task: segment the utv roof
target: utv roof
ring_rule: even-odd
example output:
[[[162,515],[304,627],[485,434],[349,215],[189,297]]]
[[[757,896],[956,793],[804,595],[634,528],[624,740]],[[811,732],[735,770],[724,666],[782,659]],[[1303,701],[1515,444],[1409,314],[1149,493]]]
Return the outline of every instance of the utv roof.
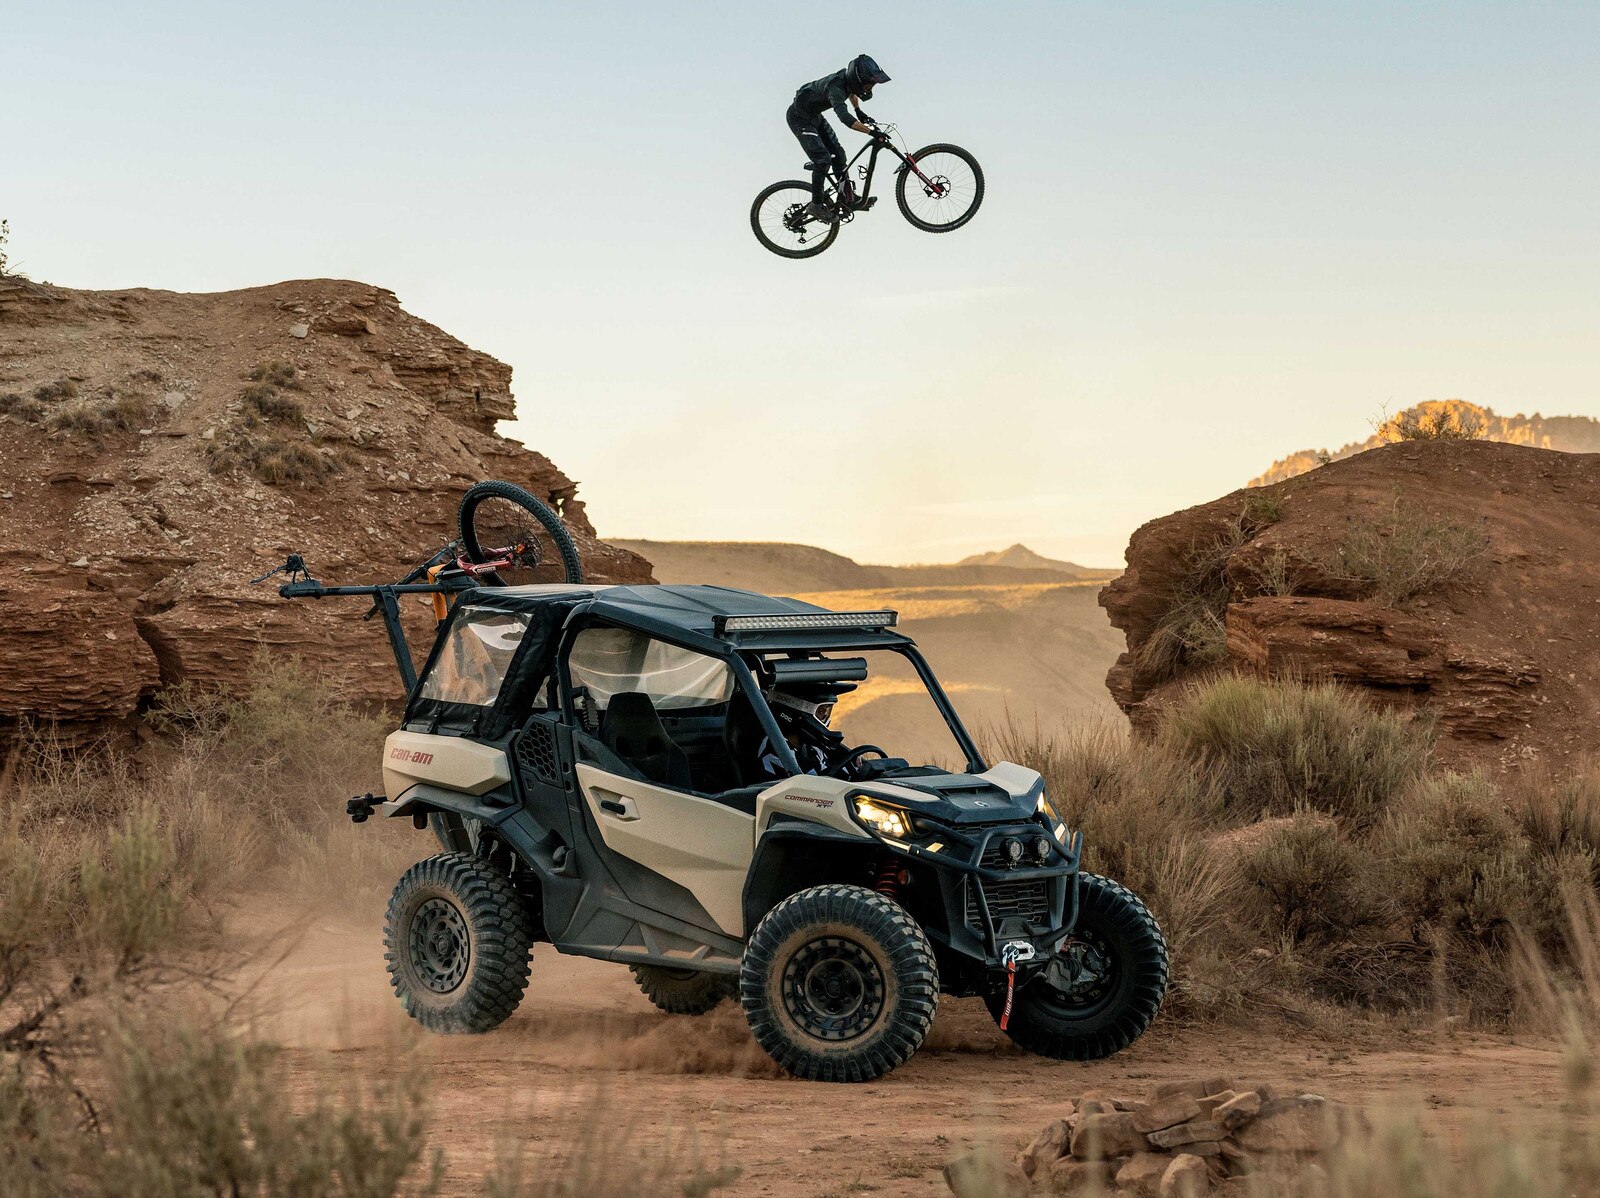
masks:
[[[459,602],[509,611],[545,612],[547,616],[560,609],[562,622],[588,616],[712,651],[740,648],[761,651],[886,648],[911,644],[911,639],[892,630],[896,613],[885,611],[842,613],[794,599],[711,585],[593,585],[549,584],[517,587],[477,588],[464,592]]]

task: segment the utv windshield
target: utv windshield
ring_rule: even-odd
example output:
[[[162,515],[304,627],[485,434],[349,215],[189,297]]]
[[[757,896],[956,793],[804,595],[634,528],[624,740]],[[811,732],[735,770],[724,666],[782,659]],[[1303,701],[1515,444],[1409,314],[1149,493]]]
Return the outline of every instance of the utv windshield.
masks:
[[[458,614],[432,668],[424,679],[419,698],[480,707],[490,707],[498,697],[507,673],[531,621],[527,613],[496,611],[488,608],[468,607]]]

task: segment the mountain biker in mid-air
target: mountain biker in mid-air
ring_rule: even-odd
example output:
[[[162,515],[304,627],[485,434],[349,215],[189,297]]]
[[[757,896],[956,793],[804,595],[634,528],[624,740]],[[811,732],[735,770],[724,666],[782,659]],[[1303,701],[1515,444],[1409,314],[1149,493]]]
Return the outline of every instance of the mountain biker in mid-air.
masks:
[[[824,186],[829,168],[842,177],[848,163],[839,139],[823,117],[830,107],[839,121],[848,128],[877,137],[887,136],[873,128],[872,120],[860,107],[860,101],[871,99],[876,85],[888,82],[890,78],[870,55],[860,54],[841,70],[802,86],[785,114],[788,126],[808,156],[808,167],[812,173],[812,199],[806,211],[814,219],[831,222],[838,219],[839,211],[829,206],[824,197]],[[841,209],[854,201],[849,179],[843,179],[839,198]]]

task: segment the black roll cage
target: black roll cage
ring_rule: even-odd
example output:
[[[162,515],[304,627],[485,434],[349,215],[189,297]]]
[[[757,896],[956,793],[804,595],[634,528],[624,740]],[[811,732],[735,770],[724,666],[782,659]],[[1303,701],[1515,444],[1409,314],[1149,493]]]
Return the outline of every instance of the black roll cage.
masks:
[[[793,777],[803,773],[767,701],[745,655],[759,656],[762,651],[675,636],[652,621],[650,627],[597,613],[578,613],[564,625],[555,650],[555,674],[563,717],[570,722],[575,719],[573,688],[568,667],[568,655],[574,638],[585,629],[596,627],[621,628],[724,662],[731,669],[740,693],[749,701],[763,731],[785,770]],[[988,767],[936,676],[913,642],[903,637],[895,637],[896,642],[871,647],[897,653],[910,661],[966,759],[967,773],[983,773]],[[863,646],[845,640],[830,651],[859,651]],[[805,652],[830,652],[826,645],[807,644]],[[765,652],[783,652],[769,647]]]
[[[563,717],[570,722],[574,718],[572,687],[566,661],[572,640],[584,628],[594,626],[624,628],[724,662],[732,671],[740,691],[749,702],[781,765],[793,776],[803,773],[746,659],[767,653],[860,652],[869,649],[890,650],[909,660],[966,759],[967,772],[977,774],[988,767],[935,674],[911,639],[896,633],[880,633],[866,641],[859,637],[806,634],[787,639],[761,638],[747,645],[737,633],[723,640],[690,633],[676,634],[671,625],[656,619],[622,619],[608,613],[587,611],[573,612],[564,623],[556,643],[554,669]],[[400,616],[397,596],[411,594],[445,595],[452,600],[462,592],[482,588],[473,578],[446,576],[433,583],[404,583],[365,585],[329,586],[309,577],[281,585],[278,593],[284,598],[367,597],[375,600],[364,620],[381,613],[409,704],[419,681]]]

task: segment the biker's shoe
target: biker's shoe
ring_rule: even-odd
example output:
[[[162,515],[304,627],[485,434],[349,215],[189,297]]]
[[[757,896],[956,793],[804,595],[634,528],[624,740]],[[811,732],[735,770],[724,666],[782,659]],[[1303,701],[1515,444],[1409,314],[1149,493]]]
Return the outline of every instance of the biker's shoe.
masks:
[[[835,223],[838,219],[838,212],[832,207],[822,202],[812,201],[807,206],[805,210],[807,216],[814,220],[825,223]]]

